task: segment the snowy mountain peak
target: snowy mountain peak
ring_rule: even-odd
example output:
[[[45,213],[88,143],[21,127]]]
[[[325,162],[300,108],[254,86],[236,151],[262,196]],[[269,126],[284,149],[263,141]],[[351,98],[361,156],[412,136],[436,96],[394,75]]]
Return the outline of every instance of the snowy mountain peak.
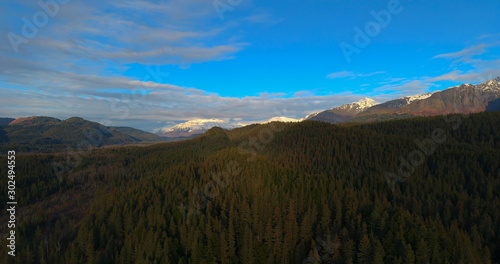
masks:
[[[346,121],[352,118],[358,114],[373,106],[378,105],[379,103],[369,98],[365,98],[363,99],[352,103],[339,106],[335,107],[331,109],[316,113],[311,114],[305,117],[305,120],[311,120],[327,122],[332,123],[341,123]]]
[[[488,85],[500,85],[500,76],[498,77],[497,77],[487,82]]]
[[[432,96],[434,93],[435,92],[431,92],[429,93],[421,94],[417,95],[409,96],[401,98],[401,99],[405,99],[407,102],[407,104],[409,104],[415,101],[423,100],[428,98]]]
[[[477,85],[476,88],[485,91],[500,91],[500,77],[498,77],[496,78],[481,84]]]
[[[298,122],[302,121],[302,119],[298,119],[290,118],[282,116],[276,116],[278,117],[274,117],[268,120],[266,123],[275,122],[275,121],[280,122]]]
[[[379,103],[374,100],[369,98],[365,98],[357,102],[360,108],[365,109],[373,106],[378,104]]]
[[[223,120],[217,119],[196,119],[181,123],[171,127],[166,127],[154,130],[154,133],[166,135],[173,133],[197,133],[195,134],[203,133],[211,128],[216,127],[220,127],[225,129],[229,129],[237,127],[237,126],[233,124]]]
[[[379,103],[369,98],[365,98],[361,100],[360,101],[349,104],[344,105],[336,107],[335,106],[336,109],[347,110],[354,110],[360,112],[375,105],[379,104]]]
[[[305,117],[304,120],[308,120],[318,115],[320,112],[316,112],[311,114],[310,114]]]

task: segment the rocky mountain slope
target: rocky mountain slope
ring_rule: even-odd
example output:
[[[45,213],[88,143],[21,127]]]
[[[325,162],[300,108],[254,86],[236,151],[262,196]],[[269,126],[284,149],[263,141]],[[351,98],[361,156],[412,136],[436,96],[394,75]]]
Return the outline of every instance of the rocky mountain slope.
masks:
[[[373,100],[369,98],[364,99],[353,103],[340,106],[321,112],[310,115],[305,118],[306,120],[310,120],[326,122],[331,123],[342,123],[347,121],[353,118],[358,114],[369,108],[379,104]]]
[[[356,115],[352,121],[371,121],[393,119],[397,119],[402,117],[419,116],[432,116],[456,113],[475,113],[487,111],[493,111],[498,108],[498,101],[500,98],[500,76],[487,82],[475,85],[467,84],[449,88],[445,90],[411,97],[404,97],[371,107]]]
[[[386,120],[401,119],[418,116],[432,116],[456,113],[476,113],[488,111],[500,111],[500,77],[488,81],[477,85],[469,84],[464,84],[439,91],[411,96],[402,97],[379,104],[372,99],[366,98],[361,101],[336,107],[325,111],[308,115],[304,120],[313,120],[331,123],[360,122],[381,121]]]

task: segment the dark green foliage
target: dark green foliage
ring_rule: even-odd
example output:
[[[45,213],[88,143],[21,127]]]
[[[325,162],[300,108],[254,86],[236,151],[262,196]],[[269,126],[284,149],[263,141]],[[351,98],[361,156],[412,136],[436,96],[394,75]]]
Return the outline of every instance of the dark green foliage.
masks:
[[[347,122],[352,123],[359,123],[375,121],[380,121],[397,120],[411,118],[415,116],[411,114],[400,114],[392,113],[390,114],[374,114],[363,116],[353,118],[347,121]]]
[[[133,128],[129,127],[108,127],[108,129],[115,130],[123,133],[130,136],[142,142],[159,142],[166,141],[161,137],[157,135]]]
[[[0,125],[6,125],[15,120],[14,118],[0,118]]]
[[[16,161],[18,193],[25,216],[19,227],[17,263],[95,263],[307,263],[424,263],[498,263],[500,259],[500,144],[500,113],[482,113],[477,115],[422,118],[358,125],[333,125],[311,121],[293,124],[276,123],[252,126],[226,131],[215,128],[200,137],[184,142],[164,143],[146,147],[126,147],[94,151],[59,182],[51,171],[51,161],[66,159],[65,155],[19,155]],[[435,129],[442,129],[447,137],[404,181],[397,184],[393,193],[384,176],[387,171],[397,174],[400,156],[406,157],[418,147],[414,140],[430,139]],[[2,199],[7,191],[6,181],[0,181]],[[6,175],[6,166],[0,166],[0,175]]]

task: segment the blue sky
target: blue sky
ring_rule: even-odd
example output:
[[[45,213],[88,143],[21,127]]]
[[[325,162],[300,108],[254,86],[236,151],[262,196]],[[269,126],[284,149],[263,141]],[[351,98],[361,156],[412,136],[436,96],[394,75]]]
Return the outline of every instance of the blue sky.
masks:
[[[128,125],[150,131],[194,119],[218,118],[230,122],[250,122],[264,120],[277,116],[301,118],[308,114],[368,97],[381,102],[399,97],[443,89],[463,83],[480,83],[500,75],[500,1],[451,1],[397,0],[371,1],[304,0],[272,1],[233,0],[117,1],[42,0],[40,4],[35,1],[19,1],[0,4],[0,25],[0,116],[16,117],[38,115],[47,115],[65,119],[76,115],[95,121],[116,126]]]

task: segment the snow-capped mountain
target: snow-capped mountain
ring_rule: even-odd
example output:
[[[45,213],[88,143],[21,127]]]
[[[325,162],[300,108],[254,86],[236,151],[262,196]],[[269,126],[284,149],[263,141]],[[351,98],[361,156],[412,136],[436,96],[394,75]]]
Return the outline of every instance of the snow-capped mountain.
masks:
[[[372,99],[368,98],[365,98],[361,100],[360,101],[351,103],[352,104],[347,104],[336,107],[334,109],[344,110],[352,112],[360,112],[365,110],[366,109],[378,104],[377,102]]]
[[[486,92],[500,92],[500,77],[498,77],[496,78],[481,84],[476,85],[475,88],[475,89]]]
[[[231,129],[239,126],[230,122],[218,119],[196,119],[181,123],[171,127],[166,127],[155,130],[153,132],[162,136],[167,137],[190,137],[199,134],[203,134],[211,128],[215,127],[219,127],[225,129]]]
[[[335,107],[331,109],[322,112],[316,113],[306,116],[305,120],[311,120],[327,122],[332,123],[340,123],[345,122],[349,120],[359,113],[369,108],[378,104],[377,102],[369,98],[365,98],[359,101]]]
[[[278,122],[299,122],[303,120],[304,119],[298,119],[290,118],[282,116],[277,116],[279,117],[274,117],[270,119],[263,123]]]
[[[172,126],[157,129],[152,132],[164,137],[171,138],[185,138],[194,136],[202,134],[214,127],[219,127],[225,129],[231,129],[257,123],[263,124],[277,121],[280,122],[299,122],[303,119],[296,119],[282,116],[278,116],[269,119],[265,121],[251,122],[246,122],[226,121],[218,119],[198,119],[192,120]]]
[[[304,120],[309,120],[316,116],[320,113],[322,112],[316,112],[311,114],[310,114],[305,117]]]
[[[402,99],[406,100],[407,104],[409,104],[415,101],[427,99],[427,98],[431,97],[434,92],[429,92],[431,93],[427,93],[418,95],[409,96],[401,98]]]
[[[453,113],[473,113],[485,111],[500,111],[500,77],[488,81],[477,85],[465,84],[446,89],[446,90],[403,97],[380,104],[369,98],[365,98],[359,101],[335,107],[325,111],[311,114],[302,119],[297,119],[281,116],[271,118],[266,121],[242,122],[219,120],[221,119],[198,119],[189,121],[169,127],[161,128],[153,132],[165,137],[175,138],[180,137],[190,137],[198,134],[202,134],[214,127],[219,127],[225,129],[230,129],[256,123],[267,123],[276,121],[283,122],[299,122],[303,120],[312,120],[333,123],[342,123],[347,121],[356,122],[360,122],[401,118],[416,116],[426,116],[439,115]]]
[[[380,104],[364,109],[366,110],[370,108],[375,109],[394,109],[403,107],[408,105],[412,103],[413,102],[426,99],[430,97],[435,93],[433,92],[429,92],[431,93],[427,93],[416,95],[403,97],[385,102],[385,103]]]
[[[238,126],[236,127],[241,127],[254,124],[265,124],[273,122],[287,122],[285,123],[292,122],[299,122],[305,120],[303,119],[298,119],[282,116],[278,116],[265,120],[253,121],[239,122],[234,124]]]
[[[334,123],[340,123],[348,121],[355,122],[361,122],[404,118],[414,116],[427,116],[440,115],[454,113],[475,113],[485,111],[500,111],[500,77],[496,78],[480,84],[475,85],[471,84],[465,84],[453,87],[440,91],[402,97],[379,104],[371,99],[367,98],[357,102],[340,106],[321,112],[308,115],[305,119]]]
[[[404,97],[386,102],[372,107],[358,114],[353,121],[365,121],[384,120],[404,117],[417,116],[428,116],[441,115],[453,113],[474,113],[486,111],[493,111],[498,108],[500,97],[500,77],[488,81],[477,85],[469,84],[464,84],[446,89],[442,91],[413,96]]]

